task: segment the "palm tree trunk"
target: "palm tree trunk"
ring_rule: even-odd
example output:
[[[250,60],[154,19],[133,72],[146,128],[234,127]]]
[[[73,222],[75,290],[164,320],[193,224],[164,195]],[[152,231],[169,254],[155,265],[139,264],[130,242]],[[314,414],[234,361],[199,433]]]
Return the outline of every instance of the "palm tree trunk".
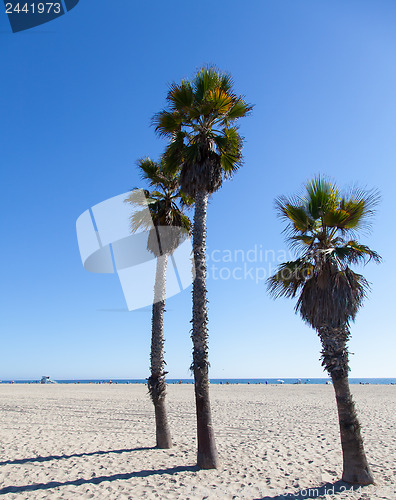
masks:
[[[348,358],[348,353],[346,345],[349,335],[348,329],[344,328],[333,329],[323,328],[320,333],[323,348],[322,352],[323,364],[331,376],[336,397],[342,450],[343,454],[343,469],[342,480],[352,484],[366,485],[374,483],[374,479],[367,460],[364,449],[363,441],[360,430],[360,424],[358,420],[355,407],[350,390],[348,376],[349,367]]]
[[[357,417],[354,403],[350,391],[348,377],[339,378],[332,376],[333,384],[336,396],[343,456],[343,470],[342,479],[346,482],[353,484],[365,485],[372,484],[374,481],[365,453],[360,430],[360,425]]]
[[[154,405],[155,410],[156,432],[156,441],[157,447],[163,449],[170,448],[172,444],[168,422],[165,401],[166,389],[164,365],[164,348],[163,325],[163,319],[165,308],[166,275],[167,267],[167,255],[157,256],[157,263],[154,294],[154,301],[152,311],[152,328],[151,351],[150,362],[151,360],[151,375],[148,381],[148,389]]]
[[[195,279],[193,285],[193,318],[192,322],[193,360],[192,368],[194,373],[197,423],[197,436],[198,444],[197,465],[204,469],[213,469],[218,467],[219,463],[212,424],[209,394],[208,357],[207,301],[206,296],[206,223],[208,194],[204,192],[197,192],[195,199],[195,206],[193,236],[193,245],[195,269]]]

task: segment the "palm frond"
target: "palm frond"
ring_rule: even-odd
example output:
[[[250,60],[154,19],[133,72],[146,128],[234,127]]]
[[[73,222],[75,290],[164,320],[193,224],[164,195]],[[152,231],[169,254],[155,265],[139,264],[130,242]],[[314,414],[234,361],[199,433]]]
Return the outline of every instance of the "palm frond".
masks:
[[[359,244],[355,241],[350,240],[347,244],[343,246],[335,247],[335,253],[341,260],[346,262],[350,264],[360,263],[361,262],[366,263],[373,259],[376,263],[380,263],[382,260],[381,256],[376,252],[372,250],[367,246]]]
[[[125,203],[129,203],[134,206],[136,207],[145,208],[147,207],[150,200],[150,194],[148,190],[144,189],[134,188],[136,189],[132,190],[128,196],[124,201]]]
[[[306,209],[304,205],[298,205],[291,203],[289,199],[285,197],[279,197],[275,199],[275,207],[278,214],[282,219],[286,219],[287,222],[291,223],[290,229],[292,233],[297,232],[305,233],[310,230],[314,227],[314,221],[309,213]]]
[[[331,227],[335,227],[341,229],[345,228],[350,214],[346,210],[338,208],[331,208],[324,212],[322,217],[322,221],[325,226]]]
[[[153,229],[153,223],[150,211],[151,210],[147,207],[144,209],[133,212],[130,218],[130,228],[132,233],[136,232],[140,229],[147,231]]]
[[[181,130],[182,122],[182,118],[178,112],[171,112],[164,110],[154,115],[152,122],[155,127],[155,130],[160,137],[167,137],[172,139],[175,133]]]
[[[336,208],[339,202],[339,196],[338,189],[335,185],[330,183],[327,179],[319,175],[308,182],[306,186],[306,193],[305,202],[312,219],[318,219],[323,214],[333,208]]]
[[[233,104],[232,108],[228,111],[227,118],[232,121],[245,116],[249,114],[253,108],[253,106],[246,103],[245,103],[243,99],[239,98],[233,103]]]
[[[207,99],[212,109],[217,111],[219,115],[223,115],[229,112],[232,108],[233,104],[233,100],[230,95],[219,88],[209,91],[208,94]]]
[[[296,235],[298,236],[294,236],[290,239],[303,243],[305,245],[311,246],[315,241],[315,236],[301,235]]]
[[[219,74],[214,67],[209,66],[201,69],[196,75],[192,82],[192,86],[193,88],[196,101],[201,101],[206,98],[208,92],[217,88],[221,85],[227,85],[228,81],[225,74]]]
[[[220,87],[222,91],[228,93],[232,92],[232,88],[234,84],[233,80],[230,74],[226,73],[222,73],[219,78],[220,82]]]
[[[316,239],[316,235],[308,234],[310,235],[302,234],[291,234],[288,239],[288,242],[290,249],[297,253],[302,252],[304,256],[312,249],[315,243]]]
[[[274,298],[282,297],[295,297],[298,290],[302,288],[311,275],[313,267],[311,263],[304,259],[297,259],[297,260],[284,263],[279,266],[277,272],[272,276],[267,279],[267,288],[269,292]]]
[[[148,181],[149,185],[152,186],[160,184],[165,180],[166,180],[161,174],[158,163],[155,162],[148,157],[138,159],[137,164],[139,168],[140,175],[142,179]]]
[[[170,104],[172,110],[182,112],[192,106],[194,101],[194,95],[191,86],[188,81],[183,81],[179,86],[175,83],[171,84],[168,94],[167,99]]]
[[[180,189],[179,194],[182,207],[191,207],[194,203],[194,199],[190,196],[186,194],[182,191]]]
[[[218,149],[220,156],[220,161],[226,177],[235,172],[241,166],[242,160],[241,150],[242,146],[242,139],[238,133],[236,128],[230,127],[232,128],[224,128],[222,135],[216,135],[212,138]]]
[[[164,158],[166,159],[167,168],[171,173],[175,173],[179,169],[180,169],[184,159],[185,139],[187,138],[187,134],[183,131],[179,131],[172,135],[172,139],[167,148],[164,154]]]
[[[344,229],[356,231],[369,230],[371,226],[371,221],[375,212],[375,208],[378,204],[380,200],[380,196],[377,190],[365,191],[359,188],[355,187],[350,190],[348,194],[341,199],[340,204],[341,209],[348,213],[348,217],[344,223]]]

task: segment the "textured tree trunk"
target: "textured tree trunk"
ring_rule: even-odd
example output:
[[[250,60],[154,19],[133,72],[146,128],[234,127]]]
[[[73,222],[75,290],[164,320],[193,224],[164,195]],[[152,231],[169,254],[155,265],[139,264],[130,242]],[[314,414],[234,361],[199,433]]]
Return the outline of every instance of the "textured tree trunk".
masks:
[[[323,328],[320,333],[323,348],[322,352],[323,364],[331,376],[336,397],[342,450],[343,454],[343,469],[342,480],[351,484],[366,485],[374,483],[374,479],[366,458],[360,428],[360,424],[358,420],[355,407],[350,390],[348,378],[348,353],[346,345],[349,335],[349,331],[345,328],[333,329]]]
[[[219,463],[211,418],[209,394],[208,359],[208,345],[206,283],[206,219],[208,195],[202,192],[197,192],[195,200],[195,206],[193,236],[193,245],[195,269],[195,279],[193,285],[193,318],[192,322],[193,360],[192,366],[194,374],[197,423],[197,436],[198,444],[197,465],[203,469],[213,469],[218,467]]]
[[[333,384],[336,396],[343,456],[343,469],[342,480],[349,483],[354,484],[365,485],[372,484],[374,481],[365,453],[360,430],[360,425],[357,417],[354,403],[350,391],[348,377],[338,379],[332,375]]]
[[[152,328],[151,351],[151,375],[148,381],[148,387],[155,409],[156,431],[156,443],[158,448],[170,448],[172,444],[167,417],[165,401],[166,389],[164,365],[164,348],[163,325],[163,319],[165,308],[166,275],[167,267],[167,255],[157,256],[157,263],[154,294],[154,301],[152,311]]]

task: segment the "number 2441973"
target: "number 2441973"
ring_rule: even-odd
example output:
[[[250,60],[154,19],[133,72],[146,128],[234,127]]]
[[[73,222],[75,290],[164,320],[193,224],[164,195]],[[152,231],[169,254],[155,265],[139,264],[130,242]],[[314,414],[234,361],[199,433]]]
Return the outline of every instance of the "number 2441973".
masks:
[[[19,3],[19,2],[14,5],[11,3],[6,3],[6,14],[19,13],[33,13],[31,14],[37,13],[41,14],[46,13],[53,13],[57,14],[61,12],[61,3],[55,3],[45,2],[34,4],[36,3]]]

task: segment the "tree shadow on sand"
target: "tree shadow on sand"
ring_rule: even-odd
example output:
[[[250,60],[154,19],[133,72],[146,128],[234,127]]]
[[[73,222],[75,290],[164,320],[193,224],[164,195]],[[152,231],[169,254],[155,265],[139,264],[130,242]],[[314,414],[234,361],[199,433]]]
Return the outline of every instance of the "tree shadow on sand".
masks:
[[[98,476],[87,479],[82,478],[75,480],[61,482],[53,481],[46,483],[37,483],[32,485],[16,486],[10,486],[0,489],[0,495],[11,493],[19,493],[40,490],[45,490],[65,486],[78,486],[88,484],[99,484],[105,481],[110,482],[120,480],[128,480],[135,477],[146,477],[154,475],[161,475],[165,474],[172,475],[181,472],[185,472],[187,471],[194,472],[199,469],[195,466],[177,466],[177,467],[153,470],[144,470],[128,473],[123,473],[106,476]]]
[[[289,492],[285,491],[284,494],[273,496],[267,496],[260,498],[252,499],[255,500],[299,500],[324,499],[326,495],[334,495],[340,493],[356,491],[361,491],[362,486],[355,486],[339,480],[331,483],[329,482],[319,487],[313,487]]]
[[[103,451],[99,450],[99,451],[84,453],[79,453],[67,455],[53,455],[44,457],[40,456],[29,458],[11,460],[0,462],[0,466],[9,465],[15,465],[28,463],[35,462],[43,462],[55,460],[92,456],[96,455],[117,454],[132,452],[136,451],[153,450],[157,448],[153,447],[136,447],[138,448],[124,449]]]

